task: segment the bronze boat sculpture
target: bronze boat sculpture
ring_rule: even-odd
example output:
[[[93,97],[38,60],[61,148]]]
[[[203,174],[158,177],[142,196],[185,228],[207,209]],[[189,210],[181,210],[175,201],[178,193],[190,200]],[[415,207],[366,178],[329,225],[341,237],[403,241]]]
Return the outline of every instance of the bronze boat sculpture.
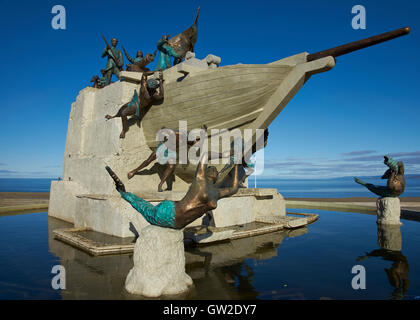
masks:
[[[266,129],[310,77],[314,74],[327,71],[334,67],[337,57],[408,34],[410,30],[409,26],[312,54],[305,52],[267,64],[239,64],[189,72],[188,68],[184,68],[183,63],[177,65],[164,71],[165,83],[165,97],[163,103],[152,107],[144,116],[141,121],[145,138],[150,148],[153,149],[157,147],[156,134],[162,127],[173,128],[178,128],[180,121],[187,121],[189,130],[207,124],[209,137],[211,129]],[[188,182],[194,173],[194,166],[185,165],[176,169],[176,174]],[[126,73],[123,77],[128,77]]]

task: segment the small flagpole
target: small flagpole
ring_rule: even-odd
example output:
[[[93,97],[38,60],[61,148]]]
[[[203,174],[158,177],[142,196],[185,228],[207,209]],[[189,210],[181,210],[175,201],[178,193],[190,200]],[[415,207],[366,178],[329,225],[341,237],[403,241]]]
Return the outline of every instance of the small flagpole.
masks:
[[[256,160],[255,158],[254,165],[254,188],[257,188],[257,184],[256,171]]]

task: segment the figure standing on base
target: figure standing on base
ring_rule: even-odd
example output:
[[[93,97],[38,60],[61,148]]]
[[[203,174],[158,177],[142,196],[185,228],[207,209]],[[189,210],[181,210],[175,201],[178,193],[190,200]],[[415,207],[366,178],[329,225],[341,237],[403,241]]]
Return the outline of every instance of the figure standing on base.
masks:
[[[360,184],[364,186],[369,190],[377,195],[381,197],[397,197],[403,193],[405,188],[404,167],[403,163],[401,161],[397,162],[388,156],[384,156],[384,164],[388,166],[389,168],[380,179],[388,179],[387,186],[376,186],[372,184],[364,182],[364,181],[358,178],[354,178],[355,182]]]
[[[105,69],[101,70],[101,72],[106,80],[106,85],[110,84],[113,73],[119,78],[123,65],[123,56],[121,50],[117,49],[118,40],[114,37],[111,41],[112,47],[109,45],[104,36],[102,36],[106,43],[106,47],[102,54],[102,58],[106,56],[108,57],[107,65],[106,65]]]
[[[196,170],[194,179],[184,198],[177,202],[166,200],[155,206],[130,192],[126,192],[124,185],[112,170],[108,166],[106,169],[115,182],[117,190],[125,200],[129,202],[136,210],[140,212],[149,223],[154,225],[176,229],[181,229],[206,213],[216,208],[218,200],[235,194],[238,190],[238,166],[235,167],[234,182],[232,187],[228,188],[217,188],[214,184],[217,178],[218,172],[215,167],[208,167],[208,156],[205,152],[201,158]]]
[[[171,67],[171,57],[173,57],[177,62],[181,58],[169,44],[168,41],[170,36],[168,35],[164,35],[157,43],[157,49],[158,49],[160,53],[157,65],[156,66],[156,70],[164,70],[170,67]]]
[[[160,74],[159,81],[155,79],[147,79],[148,75],[149,76],[155,73],[153,72],[144,72],[141,79],[140,86],[140,92],[139,96],[136,89],[135,91],[132,100],[120,107],[119,111],[113,116],[107,115],[104,117],[108,120],[117,117],[121,117],[123,128],[119,138],[125,138],[125,135],[128,130],[128,117],[135,115],[138,117],[149,107],[153,104],[158,102],[162,100],[164,96],[163,81],[164,81],[162,71]]]
[[[194,47],[197,40],[197,29],[200,6],[197,10],[196,17],[191,27],[179,34],[170,39],[170,35],[164,35],[157,43],[157,48],[160,53],[159,59],[155,70],[163,70],[171,67],[171,57],[175,58],[174,59],[174,65],[180,63],[182,59],[184,59],[187,51],[194,52]]]

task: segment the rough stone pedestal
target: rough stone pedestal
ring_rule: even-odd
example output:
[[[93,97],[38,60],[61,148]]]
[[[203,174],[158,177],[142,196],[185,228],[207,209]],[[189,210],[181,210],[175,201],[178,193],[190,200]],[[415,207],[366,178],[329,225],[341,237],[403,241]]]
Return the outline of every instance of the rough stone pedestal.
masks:
[[[399,198],[395,197],[385,197],[381,198],[378,198],[376,203],[377,209],[377,224],[397,225],[401,225],[400,218],[401,211]]]
[[[133,260],[134,260],[134,266],[130,271],[126,279],[125,287],[128,292],[149,297],[156,297],[164,295],[175,295],[187,291],[189,286],[193,283],[191,278],[185,273],[185,257],[182,231],[150,225],[144,228],[141,232],[135,244]]]

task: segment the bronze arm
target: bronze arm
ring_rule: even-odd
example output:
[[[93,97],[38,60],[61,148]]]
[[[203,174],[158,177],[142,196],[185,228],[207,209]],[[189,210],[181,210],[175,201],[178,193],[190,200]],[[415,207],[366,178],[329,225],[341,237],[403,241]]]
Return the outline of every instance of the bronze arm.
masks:
[[[219,199],[230,196],[234,194],[238,191],[239,185],[238,169],[238,165],[235,165],[233,181],[233,186],[229,188],[219,189]]]

